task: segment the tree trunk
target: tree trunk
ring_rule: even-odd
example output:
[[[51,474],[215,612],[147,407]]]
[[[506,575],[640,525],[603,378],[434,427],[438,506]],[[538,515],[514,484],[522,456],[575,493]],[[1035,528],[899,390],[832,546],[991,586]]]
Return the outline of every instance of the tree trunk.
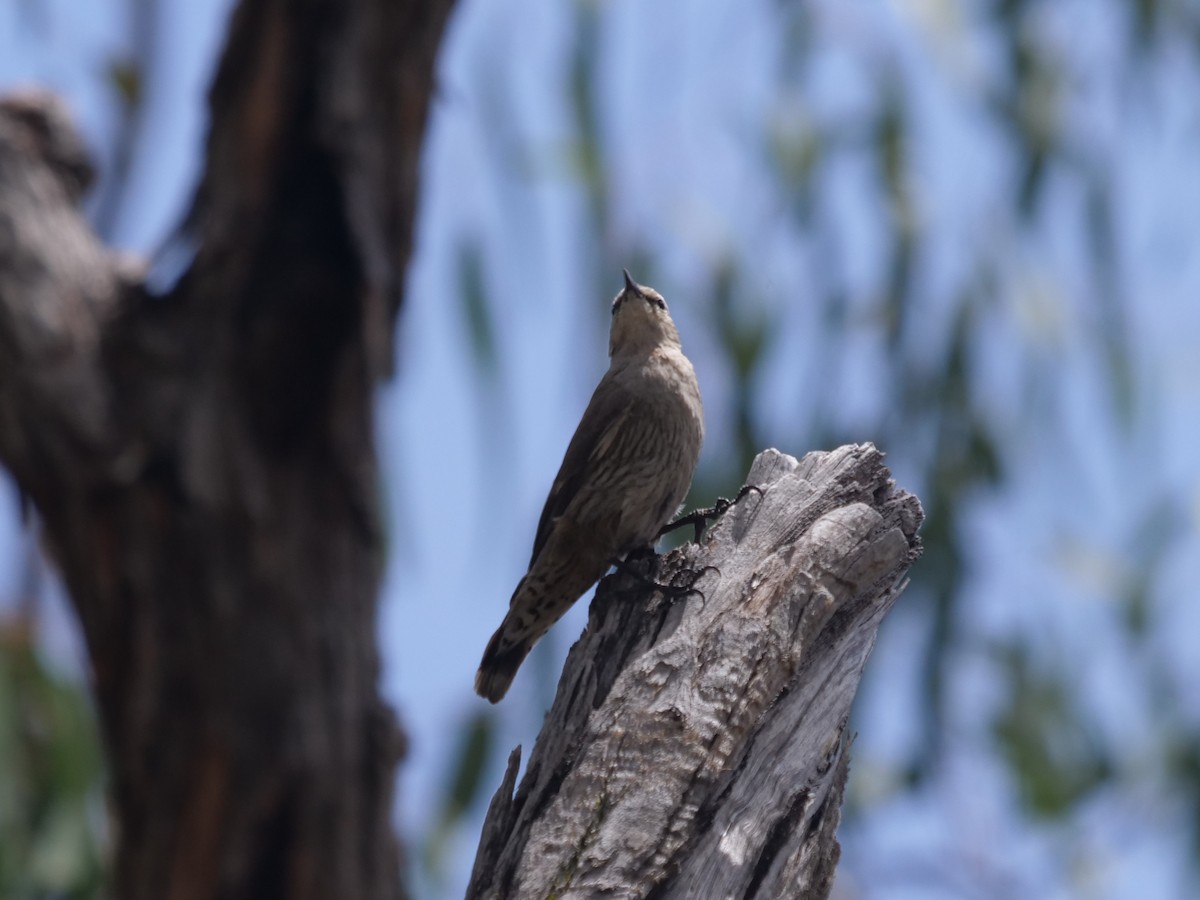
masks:
[[[377,693],[376,596],[382,557],[372,425],[373,389],[390,364],[390,338],[411,243],[419,158],[437,49],[451,0],[247,1],[237,10],[212,92],[207,168],[188,220],[160,261],[184,272],[164,296],[153,296],[101,246],[76,209],[88,175],[87,156],[60,107],[46,94],[17,95],[0,102],[0,457],[41,516],[45,545],[61,569],[84,630],[111,779],[116,841],[112,894],[125,900],[227,898],[391,898],[402,894],[397,847],[390,825],[394,771],[404,737]]]
[[[746,481],[760,490],[748,493],[718,521],[702,544],[688,544],[664,558],[656,574],[661,583],[697,571],[696,594],[672,600],[626,573],[604,578],[592,605],[587,629],[568,657],[559,688],[515,797],[518,747],[488,812],[468,894],[470,898],[620,897],[687,898],[828,897],[839,852],[835,834],[849,757],[846,727],[849,710],[881,620],[904,586],[906,572],[921,551],[917,533],[923,514],[916,498],[895,487],[878,451],[870,444],[808,454],[801,462],[772,450],[759,454]]]

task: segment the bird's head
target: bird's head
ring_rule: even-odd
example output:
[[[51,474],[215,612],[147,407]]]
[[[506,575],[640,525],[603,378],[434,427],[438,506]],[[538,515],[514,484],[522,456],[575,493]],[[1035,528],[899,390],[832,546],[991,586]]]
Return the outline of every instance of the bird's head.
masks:
[[[654,289],[640,285],[633,281],[628,272],[624,271],[625,287],[613,300],[609,356],[644,353],[665,345],[680,347],[679,335],[668,310],[665,299]]]

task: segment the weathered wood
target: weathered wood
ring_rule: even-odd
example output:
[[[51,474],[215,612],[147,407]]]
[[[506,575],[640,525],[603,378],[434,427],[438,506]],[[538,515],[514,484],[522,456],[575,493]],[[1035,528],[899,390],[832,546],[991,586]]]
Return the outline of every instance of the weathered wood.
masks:
[[[839,851],[835,834],[848,766],[847,716],[880,621],[905,585],[904,575],[920,552],[921,507],[915,497],[895,487],[878,451],[870,444],[808,454],[801,462],[772,450],[759,455],[746,480],[762,491],[749,493],[711,528],[703,543],[686,545],[663,559],[659,580],[705,569],[695,585],[703,594],[671,600],[626,574],[604,579],[592,605],[587,629],[568,657],[558,691],[515,797],[517,753],[486,817],[468,896],[474,898],[592,897],[719,898],[827,897]]]
[[[91,176],[86,154],[63,105],[48,93],[26,92],[0,100],[0,456],[13,470],[23,490],[40,493],[52,489],[52,481],[65,477],[76,485],[94,475],[96,468],[111,460],[114,449],[111,401],[105,382],[98,377],[103,329],[113,316],[119,296],[117,270],[106,251],[75,208]]]
[[[81,144],[52,98],[30,94],[0,103],[0,458],[42,517],[44,542],[60,567],[83,626],[111,777],[116,840],[112,895],[123,898],[392,898],[402,893],[392,818],[393,772],[404,738],[377,691],[376,599],[382,555],[372,420],[373,390],[391,352],[389,342],[411,244],[419,154],[433,81],[433,62],[452,0],[316,0],[303,4],[245,0],[236,11],[212,93],[207,171],[172,253],[188,267],[165,296],[149,297],[101,246],[76,208],[88,168]]]

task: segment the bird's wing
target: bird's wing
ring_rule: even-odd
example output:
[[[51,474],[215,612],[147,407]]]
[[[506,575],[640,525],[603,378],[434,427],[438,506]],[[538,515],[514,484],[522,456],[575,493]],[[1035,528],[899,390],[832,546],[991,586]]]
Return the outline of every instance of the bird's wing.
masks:
[[[597,387],[570,442],[563,461],[547,498],[536,532],[531,558],[531,567],[545,545],[557,517],[565,511],[595,469],[596,461],[605,455],[605,450],[612,445],[629,413],[633,398],[629,391],[606,374]]]

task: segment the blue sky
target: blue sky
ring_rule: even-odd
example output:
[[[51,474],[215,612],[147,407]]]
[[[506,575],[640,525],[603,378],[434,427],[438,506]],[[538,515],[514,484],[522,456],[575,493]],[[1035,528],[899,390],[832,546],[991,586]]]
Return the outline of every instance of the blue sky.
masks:
[[[1130,423],[1116,416],[1096,338],[1101,312],[1076,223],[1084,197],[1072,177],[1056,173],[1032,229],[1012,220],[1012,151],[972,100],[1001,70],[977,2],[815,2],[815,58],[804,80],[780,81],[783,39],[771,4],[608,3],[598,5],[597,49],[606,71],[600,112],[612,219],[598,236],[573,167],[576,138],[566,91],[575,8],[546,0],[461,4],[448,32],[423,167],[423,205],[399,332],[397,377],[379,393],[379,431],[391,544],[381,618],[386,690],[410,731],[413,752],[401,773],[399,821],[410,835],[426,831],[457,730],[480,703],[470,689],[479,656],[521,574],[543,498],[589,393],[606,366],[604,325],[625,254],[648,247],[705,395],[709,437],[702,466],[714,467],[731,449],[729,379],[704,301],[714,261],[727,255],[756,262],[741,284],[739,316],[771,316],[775,337],[756,387],[756,417],[773,444],[798,455],[822,413],[856,439],[871,439],[891,397],[875,313],[887,236],[866,150],[841,152],[825,176],[820,209],[839,224],[837,254],[799,230],[764,167],[763,135],[836,127],[878,101],[878,67],[893,66],[916,123],[913,175],[930,252],[920,274],[923,333],[912,339],[939,361],[959,286],[982,245],[1005,247],[1004,292],[980,333],[974,380],[1016,475],[998,494],[968,498],[970,602],[954,670],[950,762],[933,785],[916,797],[897,790],[895,770],[917,741],[915,653],[924,625],[901,603],[885,627],[860,703],[852,794],[875,810],[846,836],[845,888],[873,898],[937,896],[974,866],[984,885],[1056,897],[1185,896],[1184,818],[1154,773],[1154,748],[1138,738],[1144,700],[1128,675],[1158,655],[1178,687],[1181,718],[1200,718],[1197,584],[1200,579],[1200,483],[1194,463],[1200,419],[1200,256],[1193,252],[1200,208],[1196,54],[1181,43],[1146,61],[1144,79],[1128,80],[1126,25],[1115,4],[1041,4],[1037,26],[1072,73],[1068,123],[1077,152],[1110,168],[1119,210],[1119,273],[1135,379]],[[1089,710],[1113,740],[1130,775],[1064,826],[1029,824],[988,741],[988,717],[1002,699],[988,645],[1013,634],[1072,671]],[[178,218],[199,170],[205,93],[228,5],[163,3],[141,143],[114,242],[138,253],[152,252]],[[108,146],[115,109],[103,73],[127,38],[122,3],[0,5],[0,87],[35,81],[64,92],[97,147]],[[1135,648],[1118,624],[1117,590],[1135,569],[1138,533],[1172,492],[1185,512],[1154,583],[1162,627]],[[579,603],[534,654],[503,705],[492,783],[511,744],[531,745],[565,651],[583,626],[587,604]],[[479,248],[498,353],[495,371],[483,372],[471,351],[456,279],[463,242]],[[822,346],[814,286],[833,279],[845,286],[851,326],[843,346]],[[23,546],[10,491],[0,521],[0,597],[10,596]],[[458,896],[477,838],[478,815],[452,840],[457,861],[445,883],[421,883],[427,896]],[[919,492],[924,436],[887,449],[901,484]],[[51,604],[45,639],[51,655],[73,669],[69,617]],[[953,873],[901,878],[944,853]]]

